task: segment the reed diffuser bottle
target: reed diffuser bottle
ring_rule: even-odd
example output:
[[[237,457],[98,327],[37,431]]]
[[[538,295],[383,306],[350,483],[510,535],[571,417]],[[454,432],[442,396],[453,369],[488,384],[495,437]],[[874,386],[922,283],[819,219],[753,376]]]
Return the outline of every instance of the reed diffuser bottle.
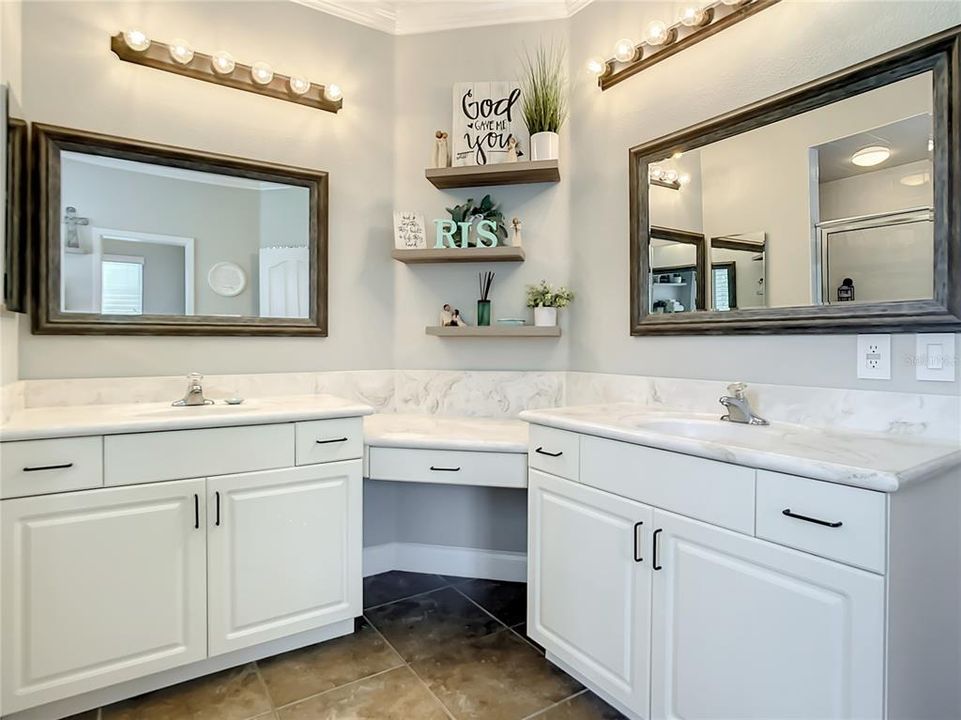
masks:
[[[484,273],[479,273],[479,284],[480,298],[477,302],[477,326],[490,326],[491,314],[491,302],[489,298],[494,272],[489,271]]]

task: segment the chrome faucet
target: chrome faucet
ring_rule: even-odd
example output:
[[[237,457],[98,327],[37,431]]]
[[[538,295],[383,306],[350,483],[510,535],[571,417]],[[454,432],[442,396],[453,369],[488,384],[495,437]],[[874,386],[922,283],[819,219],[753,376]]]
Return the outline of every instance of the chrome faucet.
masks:
[[[190,373],[187,377],[188,382],[185,396],[181,399],[173,402],[171,406],[199,406],[213,404],[214,400],[204,398],[202,385],[203,375],[196,373]]]
[[[720,397],[719,401],[728,411],[720,420],[753,425],[769,425],[769,421],[755,414],[746,395],[747,384],[740,382],[730,384],[727,389],[732,395]]]

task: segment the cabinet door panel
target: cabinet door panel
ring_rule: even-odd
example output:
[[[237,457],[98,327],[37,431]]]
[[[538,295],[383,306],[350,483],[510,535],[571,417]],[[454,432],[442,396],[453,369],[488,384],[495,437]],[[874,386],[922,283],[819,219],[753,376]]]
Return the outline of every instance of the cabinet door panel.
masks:
[[[647,506],[533,470],[530,474],[529,511],[529,635],[565,664],[644,718],[648,715],[651,567],[647,555],[653,511]]]
[[[361,460],[214,478],[208,481],[209,633],[210,655],[216,655],[360,615],[361,611]]]
[[[104,489],[3,502],[3,625],[4,709],[8,712],[45,703],[201,659],[206,657],[204,491],[204,480],[192,480],[137,487]]]
[[[661,570],[654,572],[652,679],[652,715],[656,718],[753,718],[771,720],[778,718],[880,718],[883,710],[884,584],[880,576],[661,511],[655,512]]]

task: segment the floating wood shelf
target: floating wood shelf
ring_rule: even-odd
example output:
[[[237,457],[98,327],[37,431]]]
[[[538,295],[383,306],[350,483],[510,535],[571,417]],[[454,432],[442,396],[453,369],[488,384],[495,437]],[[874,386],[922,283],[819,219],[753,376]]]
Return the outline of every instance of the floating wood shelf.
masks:
[[[560,181],[559,164],[557,160],[504,163],[488,165],[428,169],[424,172],[426,177],[437,189],[535,183],[555,183]]]
[[[444,337],[470,337],[474,338],[483,337],[560,337],[561,331],[559,326],[547,327],[508,325],[493,325],[489,326],[446,327],[440,326],[428,326],[425,331],[429,335]]]
[[[522,247],[505,246],[507,247],[483,248],[444,249],[396,249],[392,251],[392,257],[396,260],[409,264],[438,263],[514,262],[523,262],[526,256]]]

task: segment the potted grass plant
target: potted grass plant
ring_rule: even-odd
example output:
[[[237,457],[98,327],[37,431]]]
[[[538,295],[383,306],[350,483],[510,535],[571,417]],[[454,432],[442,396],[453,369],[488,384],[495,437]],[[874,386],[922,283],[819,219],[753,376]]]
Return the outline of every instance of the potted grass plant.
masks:
[[[544,279],[539,284],[527,286],[527,306],[534,309],[534,324],[538,327],[552,327],[557,325],[557,309],[567,307],[574,298],[574,293],[564,287],[555,288]]]
[[[522,89],[522,109],[525,121],[530,134],[530,150],[532,161],[559,159],[559,129],[566,120],[568,109],[568,93],[567,80],[563,69],[565,65],[565,51],[562,45],[542,45],[532,52],[526,51],[523,60],[523,75],[520,82]]]

